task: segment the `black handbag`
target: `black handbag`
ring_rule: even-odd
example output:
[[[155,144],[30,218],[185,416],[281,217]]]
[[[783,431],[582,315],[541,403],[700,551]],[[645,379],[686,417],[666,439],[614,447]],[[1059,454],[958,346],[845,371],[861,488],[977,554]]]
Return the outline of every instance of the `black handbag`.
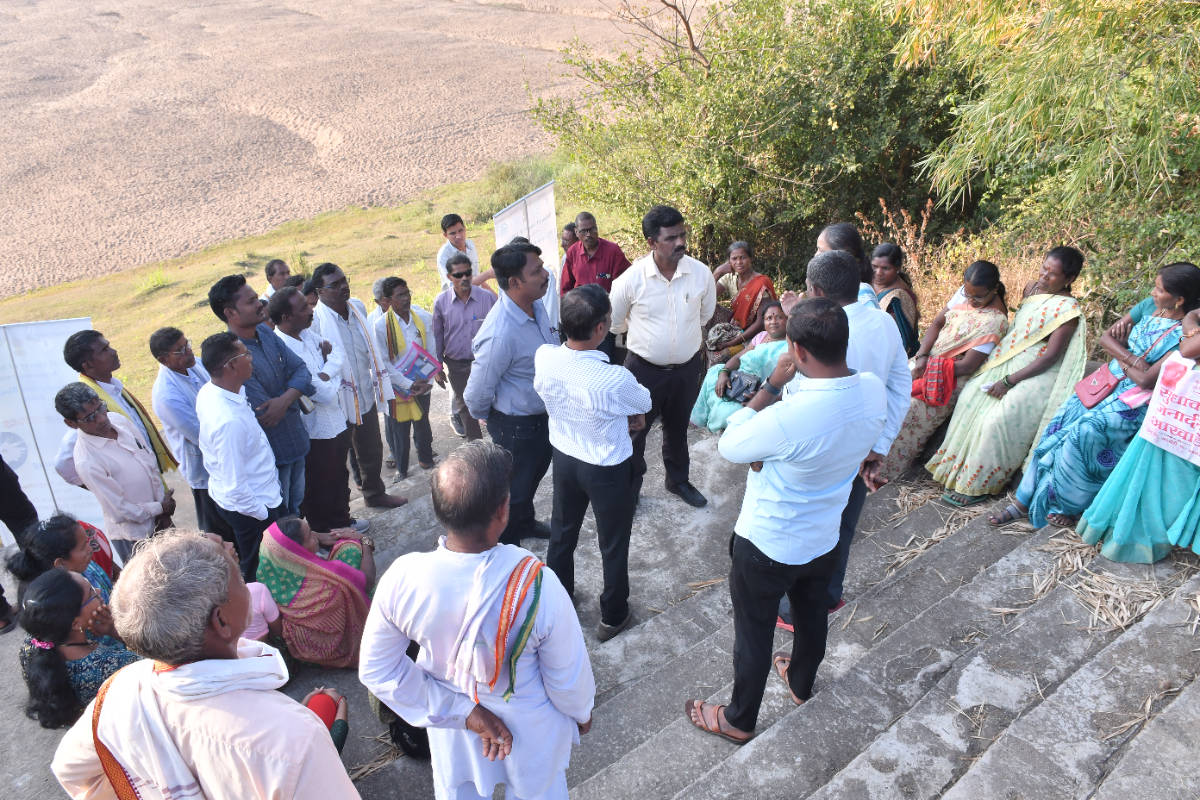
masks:
[[[730,372],[730,385],[726,390],[724,397],[735,402],[742,403],[748,402],[752,398],[759,388],[761,381],[757,376],[739,370]]]

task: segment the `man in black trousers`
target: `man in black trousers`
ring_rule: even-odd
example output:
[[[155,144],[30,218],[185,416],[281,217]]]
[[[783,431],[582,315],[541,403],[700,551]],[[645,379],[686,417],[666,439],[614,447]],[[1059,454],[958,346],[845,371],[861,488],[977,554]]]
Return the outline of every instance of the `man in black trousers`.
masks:
[[[646,427],[634,435],[635,499],[639,494],[645,469],[645,438],[650,425],[661,415],[666,489],[696,508],[705,506],[708,500],[689,482],[688,424],[704,371],[702,326],[713,316],[716,303],[716,285],[709,267],[686,255],[687,232],[681,212],[667,206],[655,206],[644,217],[642,227],[651,253],[637,260],[613,282],[611,293],[613,333],[627,332],[628,355],[624,364],[651,394],[652,406],[646,418]]]
[[[36,510],[21,488],[18,477],[0,455],[0,520],[9,530],[17,541],[19,546],[23,546],[22,535],[26,529],[38,522],[38,516]],[[10,632],[16,628],[15,616],[12,608],[4,596],[3,590],[0,586],[0,635]]]
[[[534,385],[549,413],[549,436],[553,449],[554,508],[546,562],[573,597],[574,593],[573,555],[589,504],[594,509],[604,580],[598,636],[604,642],[627,628],[633,616],[629,609],[628,553],[634,510],[633,448],[629,434],[645,427],[645,413],[651,409],[651,395],[624,367],[610,364],[607,354],[599,349],[609,331],[611,307],[607,294],[598,284],[588,284],[568,292],[561,300],[560,330],[568,340],[560,346],[544,345],[536,352]]]

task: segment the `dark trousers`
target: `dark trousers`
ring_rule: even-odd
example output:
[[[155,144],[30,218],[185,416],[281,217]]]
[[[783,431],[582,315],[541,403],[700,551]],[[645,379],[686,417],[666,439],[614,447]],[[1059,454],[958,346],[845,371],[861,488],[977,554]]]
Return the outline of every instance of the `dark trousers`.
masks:
[[[458,414],[463,425],[468,441],[483,439],[483,434],[478,422],[470,414],[463,399],[463,395],[469,379],[473,362],[472,360],[460,360],[447,357],[445,361],[449,381],[453,390],[452,413]]]
[[[198,526],[202,531],[220,536],[223,540],[237,544],[232,528],[221,515],[217,506],[206,489],[196,489],[191,489],[195,507]]]
[[[513,475],[510,484],[510,511],[508,524],[500,538],[500,543],[519,545],[522,538],[529,537],[535,521],[534,499],[537,489],[551,462],[552,452],[548,434],[548,415],[512,416],[500,412],[493,408],[487,420],[488,432],[492,439],[511,454],[513,462]]]
[[[361,414],[361,423],[357,425],[350,425],[352,442],[362,481],[363,496],[368,504],[386,493],[386,488],[381,476],[383,457],[383,447],[379,421],[378,404],[369,411]]]
[[[828,588],[827,607],[832,608],[842,599],[843,586],[848,564],[848,557],[868,492],[865,483],[861,477],[856,477],[853,482],[851,492],[841,517],[838,543],[834,550],[835,561]]]
[[[670,486],[678,486],[688,481],[690,464],[687,439],[687,431],[691,412],[697,398],[704,369],[702,351],[698,351],[688,362],[669,370],[655,365],[630,352],[624,363],[640,384],[650,391],[653,408],[646,414],[645,428],[633,434],[635,485],[640,492],[641,480],[647,469],[645,458],[646,437],[652,423],[661,415],[663,439],[662,454],[666,475],[666,483]]]
[[[277,508],[269,509],[266,520],[261,520],[219,507],[218,511],[234,531],[236,548],[238,552],[241,572],[246,583],[254,582],[256,578],[260,547],[264,531],[274,522],[287,514],[285,506],[281,503]]]
[[[349,512],[350,492],[348,480],[347,457],[351,441],[351,432],[348,428],[331,439],[311,439],[309,452],[305,461],[306,491],[299,510],[314,531],[327,532],[335,528],[348,527],[353,521]]]
[[[618,363],[615,361],[616,351],[616,335],[610,331],[605,337],[599,345],[597,349],[604,353],[608,356],[610,363]]]
[[[623,622],[629,614],[628,552],[635,506],[632,457],[617,465],[598,467],[553,449],[553,513],[546,562],[569,593],[574,596],[574,569],[573,556],[589,502],[595,514],[598,544],[602,559],[604,589],[600,599],[602,622],[615,626]]]
[[[0,457],[0,520],[13,535],[19,546],[23,546],[25,530],[38,522],[38,516],[35,508],[21,489],[18,476]],[[4,596],[2,587],[0,587],[0,618],[8,618],[13,610]]]
[[[411,444],[410,437],[417,447],[418,461],[425,463],[431,463],[433,459],[432,438],[429,416],[430,396],[427,394],[416,397],[416,402],[422,413],[421,419],[414,421],[397,421],[388,414],[385,418],[385,433],[397,463],[397,467],[401,475],[407,477],[409,469]]]
[[[788,677],[792,692],[802,701],[811,697],[817,670],[825,655],[828,619],[826,596],[834,560],[833,550],[804,565],[788,565],[770,559],[748,540],[735,534],[732,544],[732,564],[729,580],[735,625],[735,638],[733,660],[735,679],[731,700],[725,711],[727,722],[742,731],[754,731],[765,688],[772,666],[772,647],[777,610],[781,599],[785,594],[791,602],[795,629]]]

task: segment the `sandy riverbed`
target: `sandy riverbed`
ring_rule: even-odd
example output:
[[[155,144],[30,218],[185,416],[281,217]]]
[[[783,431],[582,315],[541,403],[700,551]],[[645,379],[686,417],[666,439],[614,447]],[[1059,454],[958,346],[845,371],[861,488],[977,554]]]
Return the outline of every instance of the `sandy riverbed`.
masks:
[[[0,272],[0,297],[45,285],[113,272],[354,203],[387,204],[431,186],[473,178],[489,163],[547,149],[549,143],[527,115],[526,80],[539,96],[571,91],[557,52],[575,34],[605,49],[623,39],[600,0],[559,0],[492,3],[444,0],[293,0],[202,4],[180,0],[9,0],[0,7],[0,112],[6,127],[0,145],[0,247],[10,268]]]

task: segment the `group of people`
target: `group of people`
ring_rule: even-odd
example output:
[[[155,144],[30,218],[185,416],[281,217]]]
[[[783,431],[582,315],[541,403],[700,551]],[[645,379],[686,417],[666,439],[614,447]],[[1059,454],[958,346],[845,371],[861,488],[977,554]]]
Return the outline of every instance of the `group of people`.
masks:
[[[576,611],[574,557],[587,509],[593,510],[604,578],[597,638],[610,640],[632,625],[628,545],[645,475],[647,431],[660,419],[665,489],[696,509],[708,501],[690,481],[689,424],[720,432],[719,453],[750,468],[730,547],[735,683],[728,706],[689,699],[684,712],[697,728],[740,744],[753,737],[767,681],[774,669],[798,705],[811,698],[831,615],[840,608],[850,551],[866,494],[907,471],[947,419],[949,432],[927,467],[959,507],[998,494],[1023,469],[1014,504],[992,514],[995,525],[1023,516],[1066,524],[1086,509],[1080,531],[1116,556],[1143,560],[1193,540],[1200,469],[1135,437],[1162,358],[1200,332],[1200,269],[1184,263],[1162,269],[1153,295],[1105,333],[1110,393],[1080,389],[1086,350],[1082,308],[1071,292],[1084,256],[1069,246],[1051,249],[1011,320],[998,267],[978,260],[923,335],[901,248],[884,243],[868,257],[855,226],[840,222],[821,231],[802,293],[779,292],[741,241],[715,271],[688,255],[686,221],[676,209],[656,205],[642,219],[648,253],[631,263],[585,211],[563,230],[561,263],[547,266],[539,247],[520,237],[495,250],[485,272],[460,216],[446,215],[437,261],[443,287],[429,312],[414,305],[407,283],[393,276],[376,281],[370,313],[338,266],[323,263],[305,280],[272,260],[261,297],[238,275],[220,279],[208,294],[212,310],[228,329],[202,342],[199,363],[183,332],[164,327],[149,342],[160,369],[151,400],[164,431],[114,376],[120,358],[99,332],[72,335],[63,354],[80,376],[55,401],[69,431],[55,468],[99,498],[108,535],[63,513],[39,523],[28,502],[0,506],[21,547],[8,566],[19,579],[29,713],[50,728],[78,721],[61,744],[52,769],[73,797],[104,787],[162,797],[198,785],[207,798],[234,797],[251,784],[287,797],[356,796],[336,757],[346,733],[345,700],[329,690],[305,698],[314,715],[273,691],[288,681],[287,659],[357,670],[375,705],[407,731],[425,730],[438,798],[489,797],[499,782],[518,798],[564,798],[570,749],[590,727],[595,685]],[[415,442],[419,467],[431,470],[432,509],[446,532],[433,552],[407,553],[378,575],[373,542],[348,512],[352,470],[369,506],[397,507],[381,477],[384,441],[402,479]],[[468,442],[436,462],[429,419],[432,383],[452,391],[451,425]],[[171,530],[175,504],[161,476],[178,466],[192,491],[201,533]],[[533,496],[553,463],[553,509],[548,523],[536,518]],[[790,650],[771,652],[777,625],[794,632]],[[548,538],[545,562],[520,545],[529,538]]]

